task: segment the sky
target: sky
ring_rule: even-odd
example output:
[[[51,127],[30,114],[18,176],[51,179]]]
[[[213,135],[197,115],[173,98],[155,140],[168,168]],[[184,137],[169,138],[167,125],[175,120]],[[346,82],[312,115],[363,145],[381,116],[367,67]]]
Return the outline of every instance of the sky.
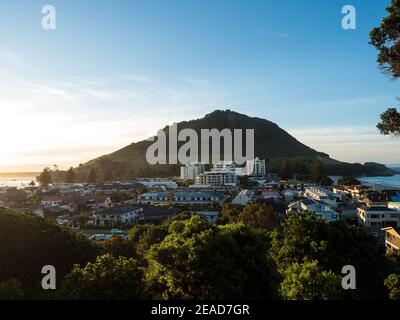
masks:
[[[128,0],[124,1],[30,0],[0,0],[0,171],[39,171],[45,166],[57,164],[59,168],[65,169],[154,135],[158,129],[174,122],[199,118],[216,109],[228,109],[273,121],[304,143],[341,161],[356,162],[376,161],[387,164],[400,164],[400,140],[380,135],[375,127],[381,114],[386,108],[396,106],[400,83],[389,79],[379,71],[376,61],[377,51],[368,44],[370,30],[379,24],[390,0],[329,0],[288,0],[284,1],[262,0]],[[43,6],[49,4],[56,8],[56,30],[43,30],[41,23]],[[344,30],[341,25],[343,6],[348,4],[356,8],[356,30]]]

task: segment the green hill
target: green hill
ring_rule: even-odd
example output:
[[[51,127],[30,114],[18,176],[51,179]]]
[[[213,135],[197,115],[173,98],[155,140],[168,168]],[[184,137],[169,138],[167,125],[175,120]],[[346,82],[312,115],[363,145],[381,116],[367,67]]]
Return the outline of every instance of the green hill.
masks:
[[[201,129],[216,129],[221,130],[225,128],[232,129],[255,129],[255,156],[268,161],[268,171],[277,171],[283,159],[289,159],[295,171],[299,173],[305,173],[316,159],[320,159],[324,166],[327,173],[337,175],[373,175],[390,174],[394,172],[382,165],[374,163],[358,164],[345,163],[332,159],[326,154],[315,150],[301,143],[274,123],[264,119],[249,116],[228,110],[224,111],[216,110],[202,118],[178,123],[178,130],[190,128],[199,133]],[[147,148],[154,142],[140,141],[127,146],[110,154],[102,156],[79,166],[76,171],[78,178],[83,179],[87,176],[91,168],[95,168],[98,178],[108,180],[107,178],[120,179],[128,179],[138,177],[162,177],[179,175],[180,165],[149,165],[145,157]],[[168,126],[163,129],[168,137]]]

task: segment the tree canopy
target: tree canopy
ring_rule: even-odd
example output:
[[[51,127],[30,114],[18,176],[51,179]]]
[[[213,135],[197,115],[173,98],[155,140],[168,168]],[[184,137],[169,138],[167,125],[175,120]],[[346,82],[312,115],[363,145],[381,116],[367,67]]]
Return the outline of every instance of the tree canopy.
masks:
[[[378,51],[377,61],[381,70],[391,78],[396,79],[400,77],[400,0],[391,0],[391,4],[386,10],[389,14],[382,19],[380,26],[373,29],[370,33],[370,44],[374,46]],[[396,136],[400,135],[400,115],[396,108],[390,108],[380,115],[381,122],[377,126],[381,134],[386,135],[392,134]]]
[[[69,272],[74,264],[79,263],[83,263],[94,259],[99,252],[97,246],[85,239],[77,236],[41,218],[32,215],[15,213],[0,208],[0,241],[3,245],[0,246],[0,282],[7,281],[11,279],[18,279],[26,289],[32,293],[37,289],[41,290],[42,267],[46,265],[51,265],[55,267],[57,271],[57,280],[61,281],[65,274]]]
[[[122,256],[116,257],[110,254],[107,254],[97,257],[96,261],[87,263],[83,268],[76,264],[71,272],[64,278],[61,294],[62,297],[68,299],[91,300],[102,300],[106,299],[115,300],[140,299],[145,298],[145,291],[144,272],[139,262],[132,258],[127,258]]]
[[[170,233],[162,242],[152,247],[149,255],[153,262],[148,278],[153,282],[153,287],[160,289],[160,298],[191,299],[260,299],[273,297],[274,293],[273,277],[275,269],[267,253],[267,239],[262,235],[242,225],[213,226],[200,216],[194,215],[189,220],[175,221],[170,225]]]
[[[360,299],[380,298],[386,294],[383,286],[386,269],[386,260],[384,250],[378,246],[374,239],[361,228],[347,225],[343,222],[326,222],[315,218],[304,212],[289,217],[284,223],[280,231],[272,233],[271,254],[282,273],[294,263],[301,264],[305,261],[317,261],[320,268],[325,271],[330,271],[339,276],[344,265],[353,265],[357,271],[357,289],[356,293]]]

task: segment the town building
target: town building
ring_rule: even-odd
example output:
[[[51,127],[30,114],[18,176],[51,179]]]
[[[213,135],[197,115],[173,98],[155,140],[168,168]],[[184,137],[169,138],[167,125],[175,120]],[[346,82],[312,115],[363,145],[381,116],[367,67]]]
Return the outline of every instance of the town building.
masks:
[[[244,189],[246,190],[241,190],[235,197],[232,201],[231,203],[233,204],[240,205],[246,205],[250,203],[254,200],[254,193],[252,190],[248,190]]]
[[[207,171],[202,174],[198,175],[196,178],[195,183],[199,185],[220,186],[237,186],[238,181],[238,177],[235,171],[221,171],[213,170],[211,171]]]
[[[142,179],[137,179],[136,183],[137,182],[145,187],[150,189],[155,188],[159,188],[167,190],[168,189],[170,190],[177,189],[178,186],[176,182],[172,180],[162,179],[158,179],[156,178],[152,179],[144,178],[140,178]]]
[[[357,208],[358,214],[358,221],[360,225],[367,227],[377,228],[390,227],[400,227],[400,218],[399,220],[400,213],[396,210],[389,208],[386,206],[369,206],[367,207],[363,207]]]
[[[144,205],[140,205],[141,210],[139,212],[137,218],[137,222],[142,223],[159,223],[180,213],[182,210],[181,208],[173,206],[158,206]]]
[[[143,204],[162,203],[168,203],[170,198],[169,194],[166,192],[146,192],[148,193],[144,193],[138,196],[137,201],[138,204]]]
[[[223,194],[218,192],[209,192],[195,191],[193,192],[177,192],[173,193],[161,192],[151,192],[142,194],[138,196],[138,204],[154,204],[159,203],[164,204],[168,203],[173,204],[204,205],[220,204],[225,198]]]
[[[266,176],[266,169],[265,160],[261,160],[257,157],[253,160],[246,160],[246,168],[245,166],[246,175],[251,176],[259,176],[263,177]]]
[[[389,253],[400,253],[400,230],[399,228],[387,227],[388,228],[384,228],[381,230],[385,231],[385,242],[386,252]]]
[[[335,207],[337,206],[337,201],[339,200],[339,196],[338,198],[335,193],[334,193],[328,189],[320,186],[313,186],[305,188],[304,195],[306,198],[324,202],[326,204],[330,206]]]
[[[134,223],[135,219],[139,217],[139,213],[142,209],[138,206],[118,206],[99,210],[94,212],[92,216],[95,225],[102,226],[111,225],[130,225]]]
[[[189,162],[189,163],[182,167],[181,168],[181,179],[186,180],[195,180],[198,175],[202,174],[205,170],[205,164],[202,162]]]
[[[41,197],[41,203],[44,208],[55,207],[61,206],[64,203],[65,197],[58,195],[43,195],[45,196]]]
[[[302,200],[296,201],[288,205],[288,209],[286,211],[287,215],[295,214],[302,211],[306,211],[310,213],[314,216],[328,222],[337,221],[339,220],[339,213],[334,210],[324,202],[311,199],[306,199]]]

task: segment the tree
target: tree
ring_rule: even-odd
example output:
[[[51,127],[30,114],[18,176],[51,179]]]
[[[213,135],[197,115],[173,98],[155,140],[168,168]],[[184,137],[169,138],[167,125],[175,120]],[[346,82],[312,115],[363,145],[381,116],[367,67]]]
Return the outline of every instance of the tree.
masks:
[[[394,78],[400,77],[400,4],[400,0],[391,0],[391,5],[385,9],[389,15],[383,18],[380,26],[373,29],[370,33],[370,44],[374,46],[378,51],[377,61],[382,71]]]
[[[280,220],[279,215],[272,206],[268,206],[261,204],[249,204],[244,207],[243,211],[239,214],[237,218],[232,221],[242,223],[247,226],[251,228],[261,229],[265,231],[271,231],[278,227]]]
[[[0,246],[0,282],[6,281],[14,278],[20,281],[29,298],[35,297],[43,292],[40,284],[42,277],[41,270],[44,265],[53,265],[57,271],[57,280],[61,281],[64,276],[69,273],[73,265],[77,263],[85,263],[89,261],[94,260],[99,252],[99,248],[92,242],[86,239],[59,227],[52,223],[36,216],[27,214],[16,213],[0,208],[0,243],[7,244]]]
[[[18,279],[10,279],[10,280],[0,283],[0,300],[19,300],[24,299],[24,295],[25,295],[22,284],[21,283]]]
[[[73,167],[69,167],[71,168],[67,171],[66,178],[66,182],[70,183],[74,183],[76,178],[76,175],[74,170]]]
[[[310,214],[303,212],[291,216],[285,220],[281,230],[272,233],[270,253],[282,274],[293,263],[301,264],[305,261],[318,261],[318,265],[325,271],[331,271],[336,274],[340,274],[344,265],[353,265],[357,273],[357,291],[353,294],[362,299],[381,299],[385,294],[385,289],[383,285],[387,268],[387,261],[383,248],[377,246],[375,239],[359,227],[350,226],[342,222],[327,222],[314,218]]]
[[[107,299],[116,300],[139,299],[145,298],[145,291],[144,272],[139,262],[132,258],[127,258],[121,256],[117,258],[110,254],[107,254],[97,257],[96,261],[87,263],[83,268],[76,264],[71,272],[64,279],[61,291],[61,296],[66,299],[91,300],[103,300]]]
[[[319,266],[317,261],[312,261],[310,262],[305,262],[300,264],[296,262],[289,266],[283,273],[283,280],[280,285],[280,291],[283,297],[284,298],[290,300],[328,300],[343,299],[343,291],[341,285],[341,277],[330,271],[325,271]]]
[[[291,165],[288,159],[284,159],[281,165],[280,172],[279,170],[279,175],[282,179],[286,180],[291,178],[293,174]]]
[[[311,180],[312,182],[320,184],[323,180],[325,177],[323,166],[320,160],[316,159],[318,160],[315,160],[313,165],[311,169]]]
[[[40,184],[46,188],[48,187],[48,186],[52,181],[52,173],[50,169],[51,168],[45,167],[42,172],[37,179]]]
[[[97,173],[95,169],[95,168],[92,167],[89,172],[87,179],[87,182],[90,183],[96,183],[97,181]]]
[[[112,171],[109,169],[105,171],[103,178],[103,180],[107,182],[108,181],[113,181],[114,179],[114,177]]]
[[[129,239],[137,244],[137,248],[142,251],[148,251],[152,245],[159,243],[167,236],[168,232],[168,228],[165,224],[161,225],[146,224],[142,225],[138,224],[138,225],[133,226],[128,235]]]
[[[218,218],[220,224],[226,224],[231,222],[236,221],[236,220],[240,213],[243,209],[243,205],[237,205],[229,203],[230,204],[225,204],[222,208],[222,209]]]
[[[324,176],[321,181],[322,182],[320,182],[322,186],[331,186],[333,184],[333,180],[329,177],[328,176]]]
[[[389,135],[391,134],[395,136],[399,136],[400,134],[400,113],[394,108],[389,108],[388,110],[381,114],[380,119],[381,117],[381,121],[382,122],[378,123],[377,127],[382,135]]]
[[[396,274],[390,274],[385,280],[384,284],[389,291],[389,298],[393,300],[400,300],[400,275]]]
[[[265,236],[242,225],[213,226],[200,216],[194,215],[189,220],[175,221],[170,225],[170,234],[160,243],[152,246],[149,255],[151,268],[148,275],[149,282],[154,291],[161,291],[158,298],[171,299],[258,299],[271,298],[275,292],[274,280],[275,270],[274,266],[267,254],[267,240]]]
[[[370,44],[374,46],[378,51],[377,61],[382,72],[395,79],[400,78],[400,0],[392,0],[390,6],[386,8],[388,15],[382,19],[380,26],[373,29],[370,33]],[[386,135],[392,134],[398,136],[400,133],[400,116],[395,108],[390,108],[380,115],[381,121],[377,126],[381,134]]]
[[[352,176],[344,176],[340,178],[339,178],[337,182],[338,185],[347,186],[355,185],[359,185],[361,184],[359,180]]]

